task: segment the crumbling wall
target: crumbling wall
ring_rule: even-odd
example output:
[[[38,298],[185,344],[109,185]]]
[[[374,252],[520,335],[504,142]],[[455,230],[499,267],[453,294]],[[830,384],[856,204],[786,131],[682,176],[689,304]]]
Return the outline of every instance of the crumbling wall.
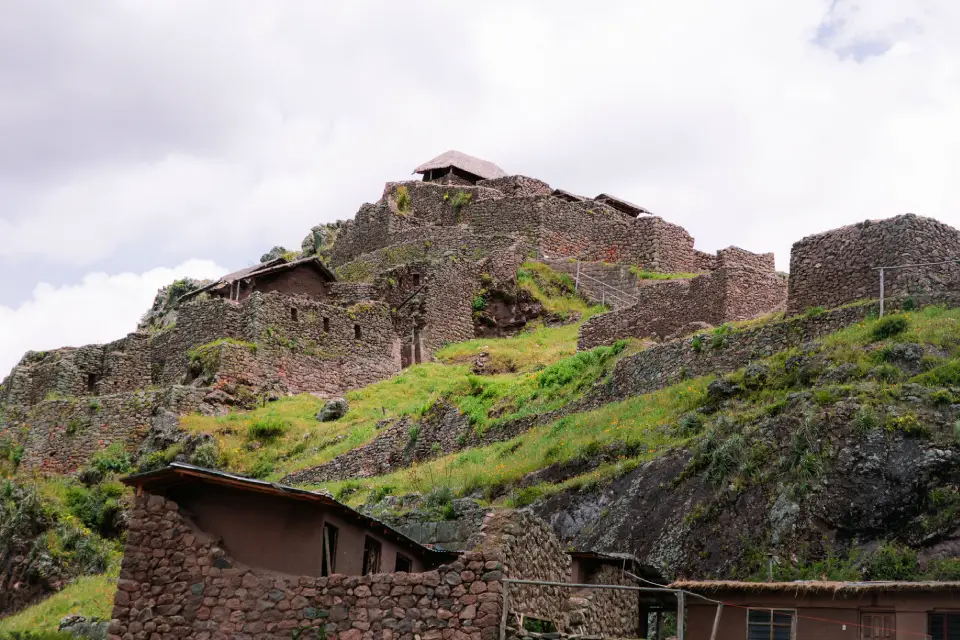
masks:
[[[553,191],[549,184],[537,179],[520,175],[513,175],[500,178],[478,181],[477,186],[484,187],[497,190],[505,196],[510,197],[529,197],[550,195]]]
[[[638,301],[631,306],[593,317],[582,325],[578,338],[578,348],[585,349],[612,343],[619,339],[634,337],[666,338],[699,324],[717,325],[727,322],[747,319],[783,309],[786,297],[786,281],[774,271],[773,254],[755,254],[732,247],[718,252],[715,271],[687,280],[662,281],[638,289],[633,294]]]
[[[812,307],[831,308],[862,299],[879,298],[879,274],[873,268],[883,266],[932,263],[960,258],[960,231],[936,220],[911,214],[906,214],[886,219],[862,222],[804,238],[792,245],[787,313],[797,313]],[[956,263],[887,271],[885,275],[886,296],[917,295],[956,291],[960,282],[960,266]]]
[[[94,454],[115,443],[119,443],[129,451],[136,450],[150,425],[152,417],[161,409],[181,413],[197,410],[210,390],[190,387],[172,387],[114,394],[45,401],[25,409],[22,413],[9,414],[6,426],[16,432],[22,429],[26,434],[22,468],[46,474],[62,474],[73,473],[88,463]]]

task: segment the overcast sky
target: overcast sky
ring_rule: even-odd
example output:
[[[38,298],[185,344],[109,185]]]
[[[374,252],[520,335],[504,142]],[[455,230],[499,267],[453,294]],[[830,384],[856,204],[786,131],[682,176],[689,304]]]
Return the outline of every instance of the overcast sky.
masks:
[[[385,181],[406,178],[415,165],[452,147],[494,161],[510,173],[526,174],[587,196],[610,191],[687,228],[704,251],[732,245],[776,253],[779,268],[788,268],[790,245],[803,236],[859,220],[915,211],[960,226],[960,4],[954,0],[854,0],[490,1],[318,2],[314,0],[0,0],[0,378],[28,350],[111,340],[130,332],[158,286],[180,275],[208,277],[250,264],[275,243],[295,249],[312,224],[352,217],[361,203],[378,199]]]

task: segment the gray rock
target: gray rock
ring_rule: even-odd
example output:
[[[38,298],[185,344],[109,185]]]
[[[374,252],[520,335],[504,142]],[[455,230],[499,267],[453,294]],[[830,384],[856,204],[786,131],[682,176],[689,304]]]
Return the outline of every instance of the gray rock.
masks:
[[[301,248],[304,255],[312,255],[318,253],[329,244],[331,233],[329,229],[326,225],[318,225],[311,228],[310,232],[305,236],[301,244]]]
[[[328,401],[316,416],[317,420],[322,422],[333,421],[340,419],[349,411],[349,404],[345,398],[336,398]]]
[[[284,254],[288,252],[284,247],[280,246],[274,246],[270,251],[266,253],[261,256],[260,261],[262,263],[268,262],[282,256]]]
[[[62,619],[59,624],[58,630],[62,632],[67,632],[77,638],[82,638],[86,640],[106,640],[110,622],[96,618],[87,619],[84,615],[69,615]]]

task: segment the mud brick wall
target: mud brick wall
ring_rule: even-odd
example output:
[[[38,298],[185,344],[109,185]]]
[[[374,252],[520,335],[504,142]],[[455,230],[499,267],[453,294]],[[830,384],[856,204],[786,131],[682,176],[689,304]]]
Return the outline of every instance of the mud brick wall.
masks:
[[[728,248],[718,252],[715,271],[689,280],[661,281],[641,288],[633,294],[640,301],[631,306],[596,316],[583,324],[578,337],[578,348],[585,349],[612,343],[619,339],[652,337],[661,339],[681,332],[695,323],[717,325],[727,322],[747,319],[783,309],[786,297],[786,281],[774,272],[773,254],[755,254],[736,248]]]
[[[136,450],[154,415],[160,408],[183,414],[195,410],[200,406],[210,389],[187,387],[173,387],[166,389],[138,391],[99,396],[90,396],[42,402],[31,407],[4,425],[15,432],[23,429],[25,433],[23,468],[46,474],[62,474],[71,473],[86,465],[94,454],[114,443],[120,442],[128,451]]]
[[[936,220],[911,214],[906,214],[887,219],[863,222],[807,237],[794,244],[791,252],[788,312],[795,313],[817,306],[832,308],[855,300],[879,298],[879,276],[873,267],[907,264],[921,264],[960,258],[960,231]],[[956,291],[960,286],[960,264],[947,264],[927,267],[889,271],[885,273],[886,296],[931,294]]]

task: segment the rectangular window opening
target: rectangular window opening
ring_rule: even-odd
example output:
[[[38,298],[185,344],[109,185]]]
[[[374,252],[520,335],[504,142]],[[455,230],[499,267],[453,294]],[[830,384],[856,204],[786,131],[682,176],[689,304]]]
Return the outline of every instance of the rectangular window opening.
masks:
[[[376,574],[380,572],[381,547],[381,543],[375,539],[368,536],[365,539],[363,558],[363,562],[362,575]]]
[[[86,386],[88,394],[95,394],[97,391],[97,385],[99,380],[99,376],[90,372],[87,376]]]
[[[794,629],[795,611],[783,609],[748,609],[748,616],[747,640],[794,640]]]
[[[298,309],[292,306],[290,310],[291,320],[294,322],[298,322]]]
[[[412,560],[408,557],[398,553],[396,557],[395,572],[406,572],[408,573],[412,571]]]
[[[329,333],[330,329],[330,320],[328,317],[324,317],[323,320],[323,332],[325,333]]]
[[[323,528],[323,546],[321,564],[321,576],[328,576],[336,573],[336,560],[338,533],[338,528],[328,523],[324,523]]]
[[[359,324],[355,324],[354,329],[355,339],[359,340],[362,336],[361,327]]]
[[[420,286],[421,282],[421,277],[419,273],[413,273],[412,276],[413,282],[413,286],[416,287]]]
[[[894,612],[863,612],[860,619],[861,629],[861,640],[896,640],[896,616]]]

